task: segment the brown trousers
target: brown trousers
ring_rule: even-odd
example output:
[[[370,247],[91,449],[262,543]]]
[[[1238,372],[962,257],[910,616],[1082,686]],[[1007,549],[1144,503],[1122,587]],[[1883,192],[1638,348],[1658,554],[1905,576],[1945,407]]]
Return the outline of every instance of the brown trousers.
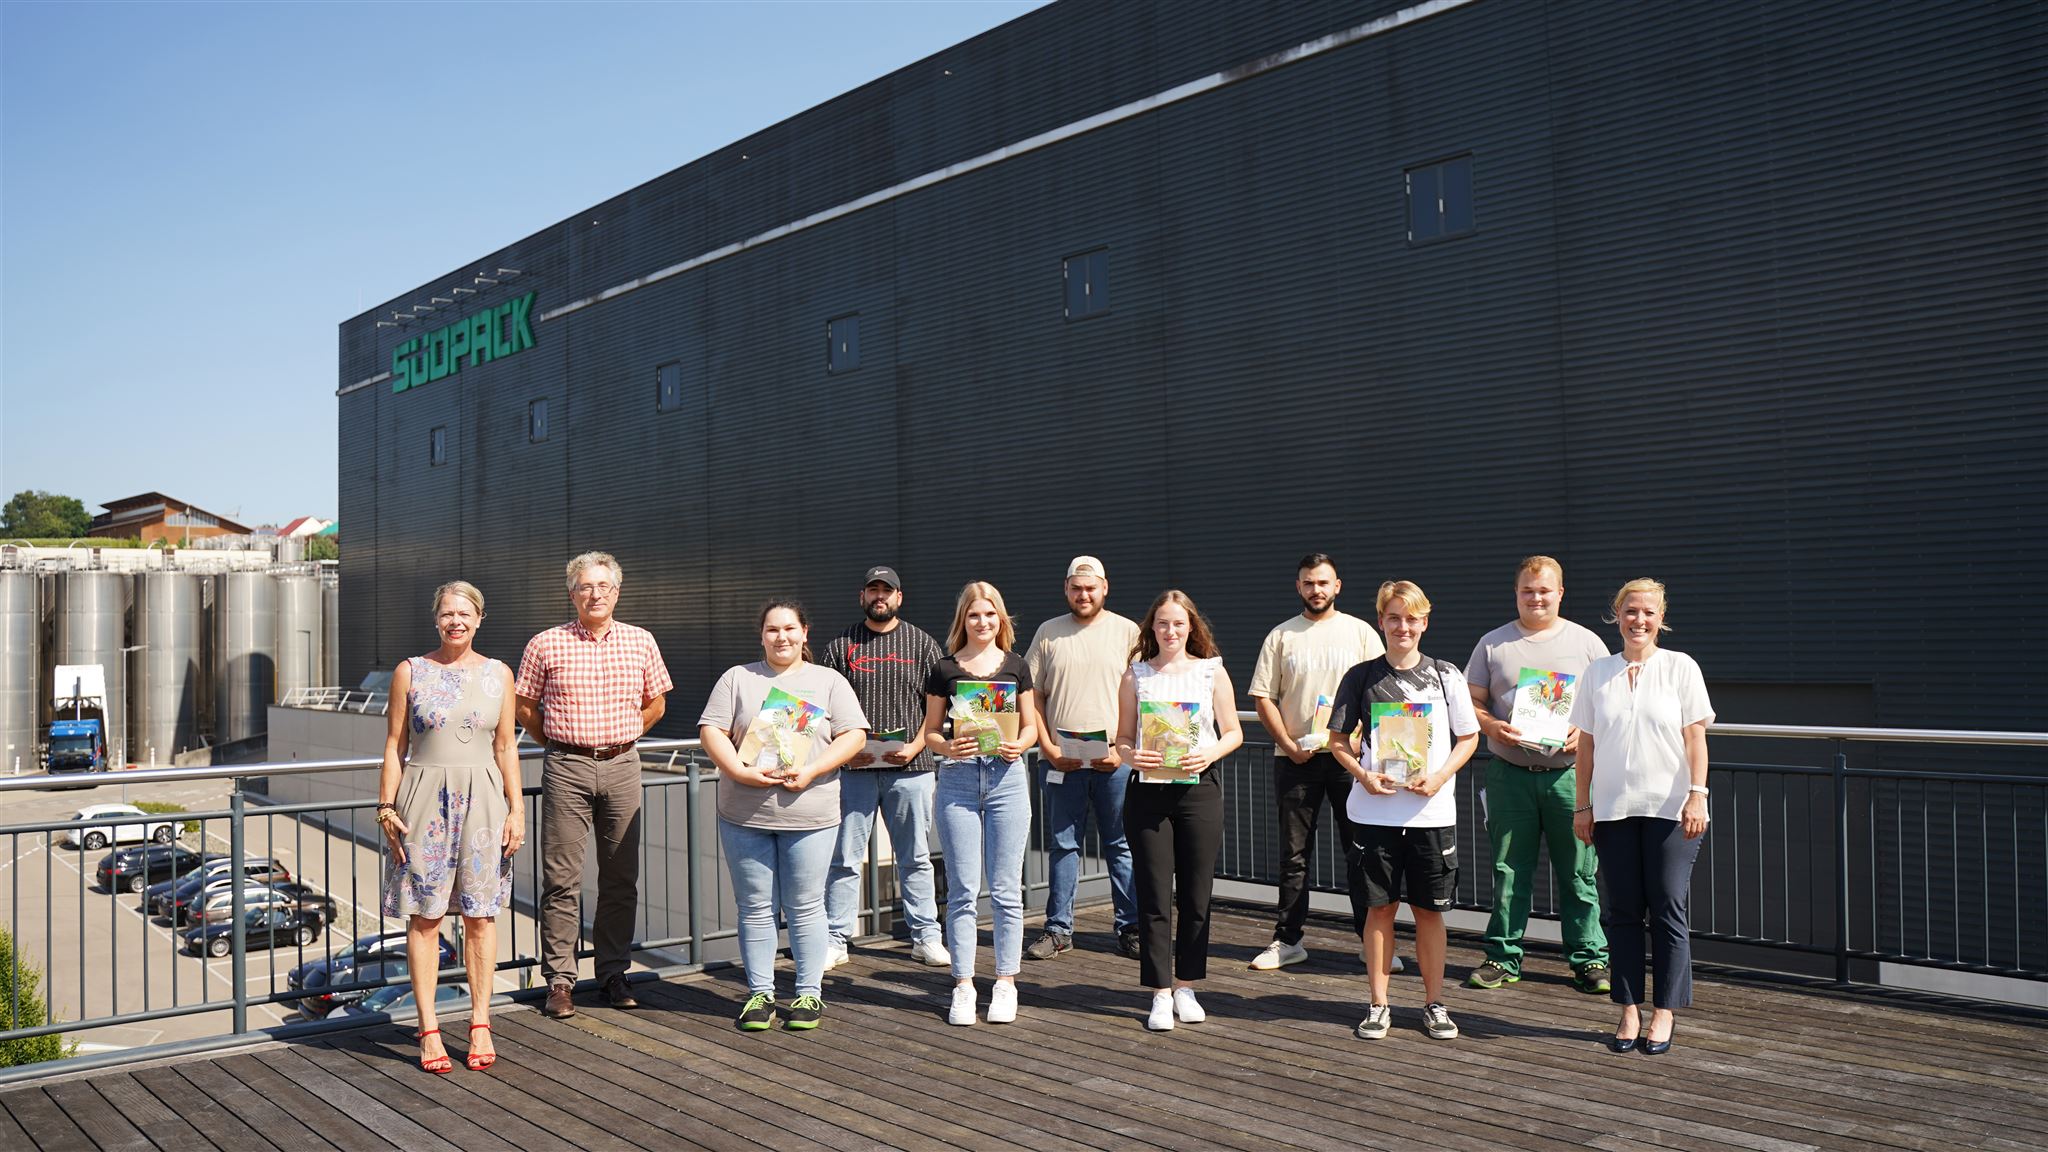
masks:
[[[628,969],[638,900],[641,799],[641,772],[637,749],[603,762],[550,749],[543,757],[540,926],[543,976],[550,982],[577,978],[576,952],[581,930],[579,908],[586,843],[595,825],[598,898],[591,928],[596,978],[601,982]]]

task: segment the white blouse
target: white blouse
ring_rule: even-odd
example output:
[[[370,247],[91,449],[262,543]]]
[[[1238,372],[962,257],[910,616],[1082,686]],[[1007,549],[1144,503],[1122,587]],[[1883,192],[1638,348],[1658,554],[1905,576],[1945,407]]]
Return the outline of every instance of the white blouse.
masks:
[[[1678,821],[1691,783],[1683,729],[1700,721],[1712,722],[1714,714],[1699,666],[1688,654],[1658,648],[1640,668],[1634,686],[1628,681],[1626,656],[1615,654],[1593,661],[1581,676],[1573,704],[1570,722],[1593,737],[1594,759],[1590,797],[1596,822],[1645,816]]]

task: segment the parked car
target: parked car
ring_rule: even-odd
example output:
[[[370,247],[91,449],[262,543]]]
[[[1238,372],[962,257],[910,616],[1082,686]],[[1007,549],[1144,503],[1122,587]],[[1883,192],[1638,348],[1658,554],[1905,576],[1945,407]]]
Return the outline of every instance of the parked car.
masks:
[[[416,1003],[410,984],[402,984],[379,989],[340,1009],[343,1014],[353,1016],[367,1015],[380,1012],[395,1015],[406,1013],[414,1010]],[[436,1013],[452,1010],[468,1000],[466,986],[460,982],[439,984],[435,997]]]
[[[150,885],[184,873],[201,864],[205,858],[201,853],[174,843],[118,850],[103,857],[97,867],[97,878],[101,887],[110,892],[122,890],[139,894],[144,893]]]
[[[276,907],[251,909],[245,916],[245,941],[248,950],[311,944],[319,936],[323,925],[312,914]],[[183,934],[183,948],[194,955],[227,956],[232,952],[233,925],[224,921],[196,926]]]
[[[142,909],[153,914],[157,913],[160,904],[168,899],[179,885],[199,875],[215,862],[225,860],[227,855],[220,853],[206,853],[198,863],[168,879],[158,880],[147,886],[142,895]]]
[[[57,834],[57,842],[65,846],[93,850],[101,849],[112,843],[136,843],[149,842],[168,844],[176,840],[177,822],[150,816],[134,805],[119,803],[89,805],[72,816],[73,821],[129,816],[136,817],[138,822],[80,829],[66,829]]]
[[[269,907],[279,907],[316,916],[322,926],[332,921],[337,913],[337,904],[331,896],[298,883],[246,886],[243,891],[244,910]],[[198,925],[223,922],[232,916],[234,898],[232,888],[224,885],[187,908],[188,921]]]
[[[341,974],[362,964],[394,958],[402,962],[406,959],[406,933],[402,930],[360,936],[343,949],[297,966],[288,975],[289,987],[295,991],[310,986],[315,973],[323,973],[326,982],[335,983],[353,982],[357,977],[342,978]],[[447,936],[439,936],[440,969],[456,965],[458,954],[452,941]]]
[[[328,992],[328,987],[362,983],[374,983],[407,976],[409,966],[401,951],[398,955],[384,954],[378,959],[339,970],[316,970],[310,974],[303,989],[308,994],[297,1002],[300,1015],[307,1020],[321,1019],[338,1009],[360,1000],[378,988]]]
[[[168,918],[174,926],[183,926],[188,922],[191,905],[196,900],[202,900],[209,890],[224,890],[232,884],[232,870],[230,862],[224,859],[207,863],[198,874],[187,878],[170,894],[151,909],[154,913]],[[274,858],[245,858],[244,883],[248,885],[264,885],[291,881],[291,872]]]

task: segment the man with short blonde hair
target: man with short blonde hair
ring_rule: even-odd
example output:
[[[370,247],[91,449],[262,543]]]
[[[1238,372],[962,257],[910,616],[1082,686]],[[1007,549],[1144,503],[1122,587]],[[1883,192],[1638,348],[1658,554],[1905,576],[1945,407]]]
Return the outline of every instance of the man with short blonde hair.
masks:
[[[641,782],[636,742],[662,715],[672,682],[652,633],[614,619],[623,570],[608,552],[586,552],[565,566],[576,619],[533,636],[525,649],[515,686],[518,721],[543,742],[542,892],[539,910],[543,973],[550,985],[543,1012],[557,1018],[574,1015],[571,993],[577,973],[578,909],[584,849],[594,824],[597,834],[598,902],[591,922],[596,976],[607,1003],[620,1008],[638,1007],[626,980],[638,895]]]

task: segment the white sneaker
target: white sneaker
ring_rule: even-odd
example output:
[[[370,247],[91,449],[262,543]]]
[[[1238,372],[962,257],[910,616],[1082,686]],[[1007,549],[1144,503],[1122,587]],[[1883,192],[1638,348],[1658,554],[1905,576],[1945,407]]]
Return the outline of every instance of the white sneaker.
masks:
[[[826,972],[848,963],[850,959],[848,946],[843,943],[829,944],[824,966]]]
[[[992,1024],[1014,1022],[1017,1016],[1018,1000],[1015,984],[1011,981],[997,980],[993,986],[990,1003],[986,1011],[986,1021]]]
[[[1154,992],[1150,1012],[1146,1021],[1147,1029],[1155,1032],[1172,1030],[1175,1026],[1175,998],[1171,989],[1161,989]]]
[[[1397,952],[1393,957],[1390,967],[1390,974],[1399,974],[1405,972],[1407,966]],[[1368,952],[1363,944],[1358,955],[1361,963],[1370,969],[1371,963]]]
[[[1305,947],[1298,943],[1287,944],[1275,939],[1250,962],[1249,968],[1253,970],[1269,971],[1304,962],[1308,957]]]
[[[1173,990],[1172,997],[1173,1011],[1179,1021],[1186,1023],[1199,1023],[1205,1020],[1206,1013],[1198,1001],[1192,988],[1180,987]]]
[[[928,966],[941,967],[949,966],[951,959],[950,952],[937,937],[915,942],[909,954],[913,960]]]
[[[948,1017],[948,1024],[961,1026],[972,1025],[976,1022],[976,992],[971,982],[954,986]]]

